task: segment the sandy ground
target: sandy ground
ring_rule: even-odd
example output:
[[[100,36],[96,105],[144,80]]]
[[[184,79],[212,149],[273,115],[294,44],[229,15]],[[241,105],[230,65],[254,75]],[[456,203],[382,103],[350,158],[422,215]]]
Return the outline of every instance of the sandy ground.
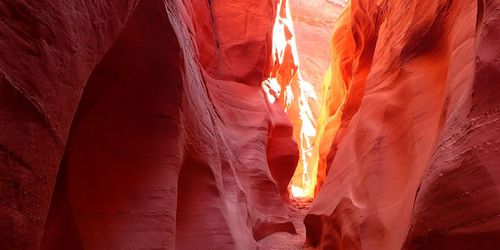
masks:
[[[310,201],[296,200],[292,200],[293,207],[290,208],[290,216],[292,217],[292,221],[295,226],[297,231],[296,235],[284,232],[275,233],[259,241],[259,249],[265,250],[284,249],[290,250],[299,249],[304,249],[305,237],[305,227],[303,223],[303,220],[308,211],[310,207],[311,203]]]

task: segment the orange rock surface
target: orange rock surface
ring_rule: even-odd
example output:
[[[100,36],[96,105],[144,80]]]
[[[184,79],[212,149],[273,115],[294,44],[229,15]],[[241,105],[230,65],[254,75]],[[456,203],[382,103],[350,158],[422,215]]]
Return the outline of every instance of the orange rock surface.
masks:
[[[278,5],[279,10],[273,32],[273,53],[274,63],[270,77],[263,85],[271,101],[276,101],[282,105],[291,121],[293,126],[293,133],[295,140],[299,145],[300,158],[290,185],[291,195],[295,197],[313,197],[316,183],[318,154],[316,138],[318,126],[319,109],[321,101],[321,88],[323,76],[329,64],[329,54],[328,37],[336,19],[342,9],[341,5],[332,3],[325,0],[302,1],[298,0],[281,1]]]
[[[500,34],[498,1],[449,1],[445,0],[427,1],[410,0],[400,1],[383,1],[351,0],[350,5],[337,22],[332,41],[332,63],[324,87],[327,91],[325,105],[320,118],[321,134],[319,178],[323,184],[305,220],[308,244],[316,248],[337,249],[495,249],[500,245],[500,174],[499,170],[500,126],[500,92],[497,85],[500,66],[499,61],[500,51],[498,40]]]

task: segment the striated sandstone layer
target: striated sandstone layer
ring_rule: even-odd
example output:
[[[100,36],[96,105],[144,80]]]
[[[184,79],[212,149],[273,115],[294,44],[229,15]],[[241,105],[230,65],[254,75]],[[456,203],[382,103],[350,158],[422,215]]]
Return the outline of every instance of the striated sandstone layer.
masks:
[[[352,0],[337,23],[332,40],[332,63],[325,81],[326,96],[319,124],[321,134],[319,177],[324,182],[305,220],[308,244],[315,248],[334,249],[497,249],[500,245],[500,109],[500,91],[498,87],[500,72],[500,18],[499,1],[491,0],[442,0],[426,1],[412,0],[386,1]]]
[[[138,0],[117,2],[109,1],[37,1],[33,2],[7,1],[0,4],[0,52],[0,196],[0,245],[7,249],[98,249],[254,249],[258,246],[256,241],[276,231],[295,232],[282,197],[288,197],[288,184],[298,160],[298,148],[292,137],[292,126],[281,106],[269,103],[260,83],[271,74],[272,56],[272,32],[277,10],[276,1]]]

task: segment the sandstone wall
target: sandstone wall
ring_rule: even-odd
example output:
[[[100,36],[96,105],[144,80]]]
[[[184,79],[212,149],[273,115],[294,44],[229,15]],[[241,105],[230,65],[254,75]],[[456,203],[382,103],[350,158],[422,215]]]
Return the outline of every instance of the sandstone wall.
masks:
[[[8,249],[114,249],[203,249],[207,247],[233,249],[250,249],[258,247],[256,241],[276,231],[295,232],[282,199],[288,196],[287,186],[298,159],[297,145],[292,138],[292,126],[281,107],[272,107],[259,84],[271,74],[271,40],[276,11],[276,1],[149,0],[145,1],[37,1],[33,2],[9,1],[0,4],[1,69],[0,98],[0,193],[0,245]]]
[[[500,180],[498,147],[500,128],[498,109],[500,105],[498,86],[499,65],[498,28],[498,1],[445,1],[377,1],[353,0],[337,23],[332,41],[332,64],[324,87],[327,91],[326,101],[320,122],[323,126],[321,133],[319,176],[322,187],[305,220],[309,244],[316,247],[338,249],[493,249],[499,246]]]

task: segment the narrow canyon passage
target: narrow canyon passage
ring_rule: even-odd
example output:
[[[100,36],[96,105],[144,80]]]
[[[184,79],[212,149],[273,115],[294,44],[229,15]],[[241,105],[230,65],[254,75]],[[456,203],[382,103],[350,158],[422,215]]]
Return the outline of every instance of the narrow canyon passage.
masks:
[[[324,75],[329,66],[331,55],[330,43],[331,35],[335,22],[345,6],[345,1],[338,1],[334,3],[327,1],[312,1],[290,0],[278,6],[287,11],[281,12],[275,24],[273,39],[278,53],[282,52],[280,60],[285,66],[287,61],[292,62],[294,69],[292,77],[276,77],[268,80],[278,82],[289,79],[292,90],[292,96],[290,101],[284,100],[282,104],[291,119],[294,129],[294,137],[298,144],[299,150],[299,159],[297,167],[288,187],[290,194],[290,201],[289,214],[297,232],[295,235],[283,232],[277,232],[259,241],[260,249],[303,249],[306,245],[306,232],[303,220],[310,208],[315,192],[319,150],[317,139],[317,130],[321,127],[318,123],[322,101],[322,88]],[[270,98],[270,101],[279,100],[279,97]],[[298,105],[294,103],[294,98],[298,100]],[[264,85],[265,90],[270,86]]]
[[[299,160],[293,176],[288,187],[292,198],[299,198],[303,200],[310,200],[314,197],[318,171],[320,136],[318,132],[323,126],[319,124],[320,113],[323,103],[323,79],[329,67],[331,57],[330,38],[336,20],[345,7],[345,2],[341,1],[334,3],[324,0],[306,1],[293,0],[281,2],[278,6],[279,11],[273,29],[273,41],[274,65],[270,77],[263,82],[263,88],[269,100],[273,104],[277,103],[281,105],[293,125],[293,136],[298,145],[299,153]]]
[[[43,1],[4,1],[0,3],[0,249],[292,249],[398,250],[403,249],[500,249],[500,0],[209,0]]]

